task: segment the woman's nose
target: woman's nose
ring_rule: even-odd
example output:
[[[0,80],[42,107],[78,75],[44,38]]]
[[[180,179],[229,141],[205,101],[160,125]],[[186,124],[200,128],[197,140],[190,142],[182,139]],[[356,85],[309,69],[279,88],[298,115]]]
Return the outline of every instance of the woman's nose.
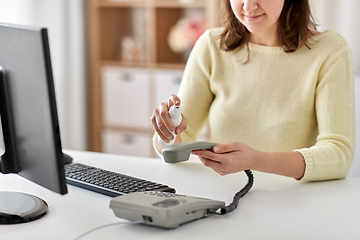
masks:
[[[250,13],[254,10],[258,8],[258,5],[257,0],[244,0],[243,3],[243,10],[248,13]]]

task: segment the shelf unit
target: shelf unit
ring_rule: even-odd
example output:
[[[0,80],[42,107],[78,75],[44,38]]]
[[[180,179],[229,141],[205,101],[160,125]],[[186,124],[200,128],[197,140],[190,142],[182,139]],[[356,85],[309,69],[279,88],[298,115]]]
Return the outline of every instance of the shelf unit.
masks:
[[[182,53],[174,53],[168,42],[168,37],[171,30],[179,20],[189,16],[204,16],[205,22],[205,28],[220,26],[219,8],[220,4],[218,0],[86,0],[87,34],[88,102],[88,118],[89,150],[103,152],[113,152],[106,145],[116,140],[116,133],[125,133],[124,142],[131,144],[131,134],[148,136],[139,142],[142,146],[148,142],[145,153],[135,150],[134,154],[125,151],[132,147],[116,146],[109,147],[119,149],[119,153],[134,155],[155,156],[151,149],[151,136],[153,132],[150,122],[152,111],[159,103],[159,95],[161,91],[167,92],[162,87],[167,84],[167,78],[173,78],[174,82],[167,90],[175,89],[181,78],[181,73],[184,68],[189,51]],[[137,51],[133,50],[129,55],[129,43],[137,46]],[[128,59],[128,55],[133,57]]]

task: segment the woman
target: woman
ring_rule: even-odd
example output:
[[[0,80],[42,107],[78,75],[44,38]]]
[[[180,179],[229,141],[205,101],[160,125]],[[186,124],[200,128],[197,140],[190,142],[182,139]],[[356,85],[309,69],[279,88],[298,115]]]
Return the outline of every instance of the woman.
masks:
[[[155,110],[151,120],[157,135],[166,142],[173,138],[171,131],[176,130],[176,143],[196,140],[206,122],[209,122],[211,141],[221,143],[209,151],[201,150],[193,151],[205,165],[222,175],[249,169],[282,175],[305,181],[313,181],[346,178],[351,164],[354,151],[354,137],[355,133],[354,108],[353,72],[349,45],[342,37],[333,31],[317,32],[311,14],[308,0],[225,0],[228,18],[225,28],[210,29],[203,34],[194,47],[186,66],[178,97],[174,95],[170,96],[168,103],[163,103]],[[182,124],[175,129],[169,118],[168,109],[174,104],[179,105],[181,100],[183,119]],[[159,152],[163,148],[154,136],[154,145]]]

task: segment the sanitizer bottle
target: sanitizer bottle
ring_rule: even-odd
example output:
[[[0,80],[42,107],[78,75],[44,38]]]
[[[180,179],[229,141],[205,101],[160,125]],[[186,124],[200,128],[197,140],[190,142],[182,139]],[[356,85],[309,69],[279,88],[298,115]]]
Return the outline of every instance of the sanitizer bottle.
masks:
[[[170,117],[173,124],[174,124],[175,128],[181,124],[182,120],[181,109],[180,105],[174,105],[170,108],[169,113]],[[169,146],[173,145],[175,141],[176,135],[173,131],[172,133],[174,137],[175,138],[168,143],[164,142],[159,136],[158,139],[159,143],[164,146]]]

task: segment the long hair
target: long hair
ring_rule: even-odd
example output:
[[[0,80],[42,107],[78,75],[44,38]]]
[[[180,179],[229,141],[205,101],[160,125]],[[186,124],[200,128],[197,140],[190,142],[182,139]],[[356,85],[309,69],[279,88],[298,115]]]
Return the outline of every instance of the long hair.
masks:
[[[277,30],[279,42],[286,53],[293,52],[305,45],[309,48],[309,39],[313,34],[312,29],[316,29],[316,24],[311,13],[309,2],[308,0],[285,0],[283,9],[279,17]],[[226,15],[225,29],[220,36],[220,49],[227,51],[231,51],[236,49],[246,43],[248,52],[248,62],[250,53],[248,44],[250,40],[250,33],[242,23],[237,19],[232,10],[229,0],[224,0]]]

